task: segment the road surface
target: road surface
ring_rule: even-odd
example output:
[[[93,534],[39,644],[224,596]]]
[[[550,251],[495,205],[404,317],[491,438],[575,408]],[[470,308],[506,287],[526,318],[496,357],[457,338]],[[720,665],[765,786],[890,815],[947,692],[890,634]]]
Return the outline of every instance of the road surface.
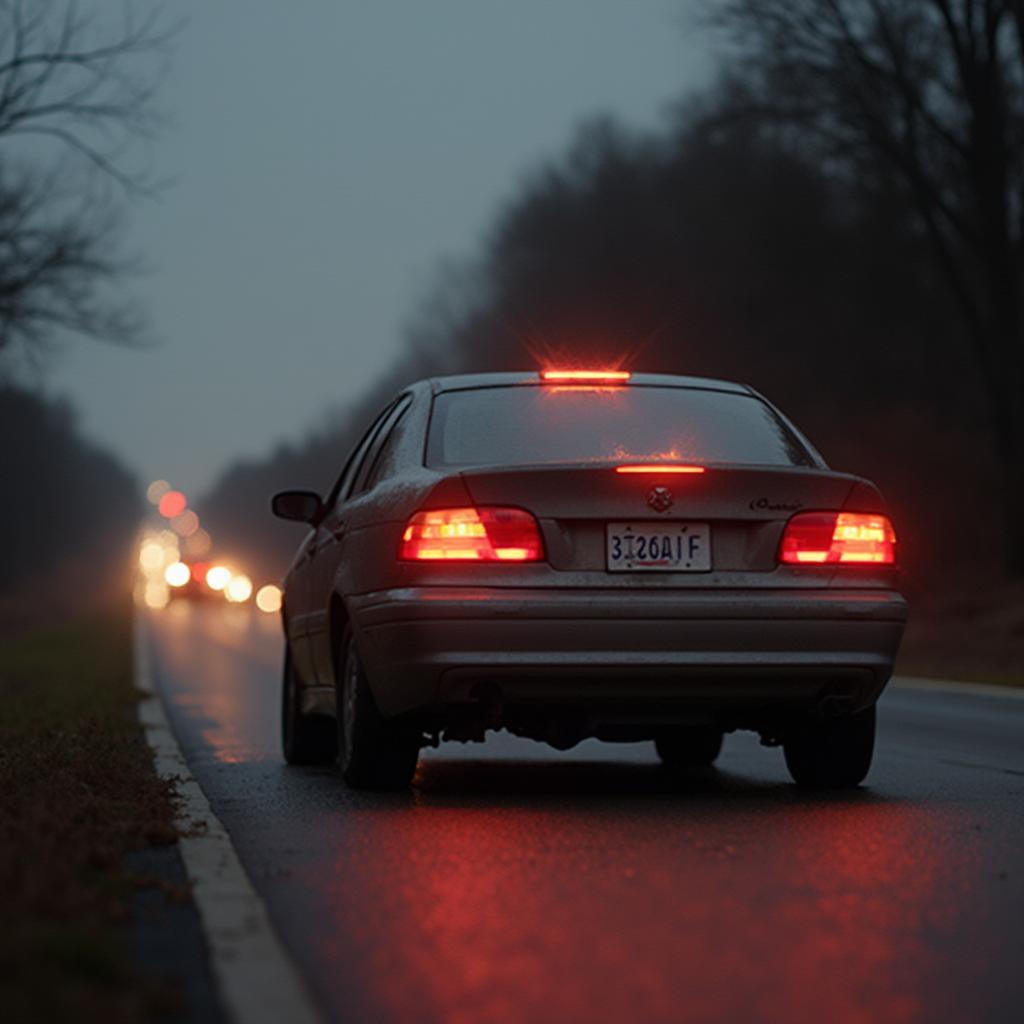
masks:
[[[865,789],[839,796],[808,796],[790,785],[780,751],[762,748],[747,734],[729,735],[717,769],[674,780],[659,768],[650,744],[610,745],[587,742],[566,753],[500,734],[483,745],[449,744],[423,754],[415,788],[406,796],[346,792],[331,770],[286,768],[278,753],[279,628],[275,618],[246,608],[176,604],[151,618],[156,675],[181,746],[327,1019],[358,1022],[791,1021],[870,1022],[1024,1020],[1024,700],[899,688],[883,697],[876,762]]]

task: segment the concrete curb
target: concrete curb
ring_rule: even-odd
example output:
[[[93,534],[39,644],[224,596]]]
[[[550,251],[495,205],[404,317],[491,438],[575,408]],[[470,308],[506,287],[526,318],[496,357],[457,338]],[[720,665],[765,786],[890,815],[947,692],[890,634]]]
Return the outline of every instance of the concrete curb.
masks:
[[[134,626],[134,667],[136,687],[146,695],[139,705],[138,716],[154,754],[155,769],[161,777],[174,779],[180,801],[178,824],[185,834],[178,842],[209,949],[212,969],[224,1010],[233,1024],[319,1024],[323,1021],[293,963],[273,929],[265,907],[249,881],[225,829],[212,810],[175,739],[155,683],[148,627],[144,614],[136,614]]]

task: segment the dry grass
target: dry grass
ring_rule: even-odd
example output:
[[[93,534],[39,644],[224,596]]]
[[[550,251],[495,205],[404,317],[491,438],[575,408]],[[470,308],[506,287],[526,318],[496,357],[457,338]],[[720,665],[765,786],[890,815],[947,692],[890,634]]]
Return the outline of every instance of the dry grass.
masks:
[[[55,630],[0,640],[0,894],[0,1015],[11,1021],[77,1020],[132,1021],[152,1019],[167,1008],[167,995],[133,968],[123,928],[133,887],[146,883],[127,874],[121,865],[126,851],[175,841],[173,789],[153,773],[151,759],[131,710],[138,695],[132,684],[130,609],[127,605]]]

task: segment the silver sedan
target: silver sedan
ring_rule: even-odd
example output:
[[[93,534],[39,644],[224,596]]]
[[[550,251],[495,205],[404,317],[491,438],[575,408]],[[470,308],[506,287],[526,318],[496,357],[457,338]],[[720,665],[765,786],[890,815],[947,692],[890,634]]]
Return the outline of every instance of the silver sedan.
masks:
[[[857,786],[868,773],[874,745],[876,701],[890,676],[907,612],[897,585],[896,537],[880,492],[865,479],[833,471],[782,412],[747,386],[718,380],[614,371],[549,370],[420,380],[397,396],[370,425],[326,498],[309,491],[284,491],[272,500],[275,515],[310,524],[284,582],[283,754],[290,763],[339,763],[344,780],[354,787],[400,788],[412,780],[420,748],[447,739],[482,740],[487,730],[503,728],[565,749],[590,736],[611,741],[653,741],[666,766],[680,768],[713,763],[727,732],[748,728],[782,750],[797,784],[822,787]]]

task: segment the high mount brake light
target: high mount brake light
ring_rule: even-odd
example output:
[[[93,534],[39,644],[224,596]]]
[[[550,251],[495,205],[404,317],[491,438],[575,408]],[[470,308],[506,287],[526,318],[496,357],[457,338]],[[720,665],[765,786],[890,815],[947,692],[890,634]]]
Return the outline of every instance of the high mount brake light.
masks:
[[[622,465],[615,467],[616,473],[631,474],[701,474],[706,471],[705,466],[693,465],[664,464],[652,463],[648,464]]]
[[[546,382],[595,383],[627,383],[631,377],[631,371],[589,371],[567,370],[545,370],[540,372],[541,379]]]
[[[537,522],[533,515],[521,509],[500,507],[464,507],[460,508],[419,511],[411,517],[403,534],[399,555],[400,560],[441,560],[522,562],[542,560],[543,547]]]
[[[806,565],[827,564],[893,565],[895,561],[896,537],[890,520],[885,515],[847,512],[809,512],[795,515],[788,522],[781,542],[779,558],[782,563]]]

